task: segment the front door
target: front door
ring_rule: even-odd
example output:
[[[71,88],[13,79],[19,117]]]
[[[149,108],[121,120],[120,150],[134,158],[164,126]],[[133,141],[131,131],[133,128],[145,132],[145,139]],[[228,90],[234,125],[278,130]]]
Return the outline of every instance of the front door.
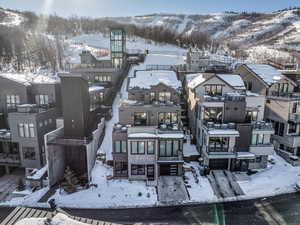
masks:
[[[147,176],[148,180],[154,180],[155,178],[155,169],[154,165],[147,165]]]

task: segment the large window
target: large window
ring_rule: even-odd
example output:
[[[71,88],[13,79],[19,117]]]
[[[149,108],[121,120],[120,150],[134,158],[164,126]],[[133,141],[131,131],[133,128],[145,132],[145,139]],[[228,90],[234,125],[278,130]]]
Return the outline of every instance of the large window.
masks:
[[[209,140],[209,152],[228,152],[229,146],[229,137],[210,137]]]
[[[91,93],[90,94],[90,111],[92,111],[98,108],[99,107],[101,102],[103,102],[104,98],[104,93],[102,92],[93,92]]]
[[[179,140],[170,140],[162,141],[162,139],[159,143],[159,156],[162,157],[177,157],[179,152],[181,148],[181,144]]]
[[[150,101],[152,102],[156,100],[156,97],[155,92],[150,92]]]
[[[33,123],[27,124],[29,123],[20,123],[18,124],[19,136],[22,137],[27,138],[31,138],[35,137],[35,127]]]
[[[24,159],[30,160],[34,160],[36,159],[36,155],[35,150],[33,147],[24,147],[22,148],[23,152]]]
[[[147,144],[147,154],[155,154],[155,142],[153,141],[148,141]]]
[[[278,131],[278,135],[280,136],[284,136],[284,134],[285,124],[283,123],[279,123]]]
[[[162,112],[158,114],[159,119],[159,123],[163,124],[167,124],[178,123],[178,113],[176,113]]]
[[[145,175],[145,165],[138,165],[132,164],[131,167],[131,175]]]
[[[134,125],[137,126],[146,126],[147,124],[147,113],[145,112],[135,112],[134,115]]]
[[[116,161],[114,165],[114,170],[115,176],[127,176],[128,170],[128,166],[127,162],[120,162]]]
[[[297,132],[297,124],[293,123],[288,123],[288,134],[293,134]]]
[[[6,98],[6,104],[8,109],[15,108],[16,108],[16,106],[20,104],[20,97],[17,95],[7,95]]]
[[[264,140],[265,138],[264,134],[254,134],[253,133],[252,138],[251,144],[254,145],[259,145],[264,144]]]
[[[145,154],[145,142],[143,141],[133,141],[129,142],[131,143],[131,154]]]
[[[95,82],[110,82],[111,80],[111,76],[109,75],[96,75],[95,78]]]
[[[169,92],[159,92],[159,101],[163,102],[170,101],[171,101],[171,93]]]
[[[256,111],[247,111],[246,114],[246,122],[257,121],[258,116],[258,112]]]
[[[36,95],[36,104],[41,105],[48,105],[49,103],[49,99],[48,95]]]
[[[117,153],[126,153],[127,151],[127,145],[126,141],[115,141],[115,147],[114,152]]]
[[[204,110],[204,120],[210,122],[222,122],[222,120],[223,108],[216,108],[206,107]]]
[[[222,96],[222,85],[206,85],[205,88],[205,94],[211,96]]]
[[[297,103],[293,103],[292,109],[292,113],[297,113],[297,107],[298,103],[296,102]]]

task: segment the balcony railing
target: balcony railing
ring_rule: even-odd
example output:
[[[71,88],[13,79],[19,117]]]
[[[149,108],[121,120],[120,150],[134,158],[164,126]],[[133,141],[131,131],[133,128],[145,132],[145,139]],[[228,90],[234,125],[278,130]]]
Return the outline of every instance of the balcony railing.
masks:
[[[281,92],[271,91],[273,92],[269,93],[269,96],[272,97],[282,98],[287,99],[291,99],[295,100],[296,99],[300,99],[300,93],[288,92]]]
[[[255,122],[252,124],[252,128],[255,130],[273,130],[273,127],[271,123],[269,123],[262,121],[261,122],[257,121],[259,122]]]
[[[20,162],[20,155],[18,154],[1,153],[0,153],[0,163],[15,164],[19,164]]]
[[[300,123],[300,113],[290,113],[289,116],[289,120],[296,123]]]

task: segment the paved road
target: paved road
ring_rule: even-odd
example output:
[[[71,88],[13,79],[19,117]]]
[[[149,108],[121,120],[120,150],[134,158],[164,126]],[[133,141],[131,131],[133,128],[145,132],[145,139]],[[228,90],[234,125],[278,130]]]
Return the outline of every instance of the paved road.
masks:
[[[221,204],[215,205],[215,204],[191,206],[170,207],[162,208],[128,209],[122,209],[112,210],[108,209],[102,210],[63,209],[71,215],[116,223],[127,224],[139,223],[144,224],[197,224],[210,225],[214,224],[221,225],[300,225],[300,194],[292,194],[272,198],[246,201]],[[8,214],[10,209],[4,208],[0,208],[0,222],[3,215]]]

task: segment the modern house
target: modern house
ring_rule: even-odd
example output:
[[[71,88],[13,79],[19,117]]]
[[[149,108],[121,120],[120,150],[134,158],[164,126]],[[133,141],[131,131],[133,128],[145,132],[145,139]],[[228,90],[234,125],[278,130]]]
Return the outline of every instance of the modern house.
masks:
[[[182,175],[182,169],[183,161],[182,148],[184,136],[181,124],[181,109],[180,105],[181,83],[177,79],[176,73],[172,71],[136,71],[136,75],[128,80],[128,100],[123,101],[119,109],[119,124],[115,125],[113,133],[113,155],[114,177],[124,177],[133,180],[152,180],[156,181],[159,176],[178,176]]]
[[[28,74],[22,74],[2,73],[0,76],[0,115],[1,119],[0,128],[0,162],[1,174],[5,171],[8,173],[15,167],[26,168],[26,174],[30,174],[31,171],[42,168],[46,163],[44,140],[44,135],[49,132],[56,129],[56,119],[60,114],[60,84],[54,79],[44,75]]]
[[[240,74],[248,89],[253,92],[265,95],[267,100],[266,103],[265,118],[272,123],[275,130],[275,132],[272,138],[276,152],[293,165],[300,165],[300,129],[299,125],[300,121],[300,95],[298,85],[295,81],[284,75],[279,71],[270,65],[252,64],[243,64],[236,67],[236,72]]]
[[[273,153],[273,146],[270,141],[271,136],[274,132],[271,124],[264,122],[264,113],[265,97],[251,92],[247,91],[243,81],[239,75],[233,74],[199,74],[187,83],[189,112],[189,116],[192,132],[196,140],[197,146],[203,159],[203,164],[211,169],[226,169],[234,171],[247,171],[248,169],[265,168],[267,165],[268,156]]]

